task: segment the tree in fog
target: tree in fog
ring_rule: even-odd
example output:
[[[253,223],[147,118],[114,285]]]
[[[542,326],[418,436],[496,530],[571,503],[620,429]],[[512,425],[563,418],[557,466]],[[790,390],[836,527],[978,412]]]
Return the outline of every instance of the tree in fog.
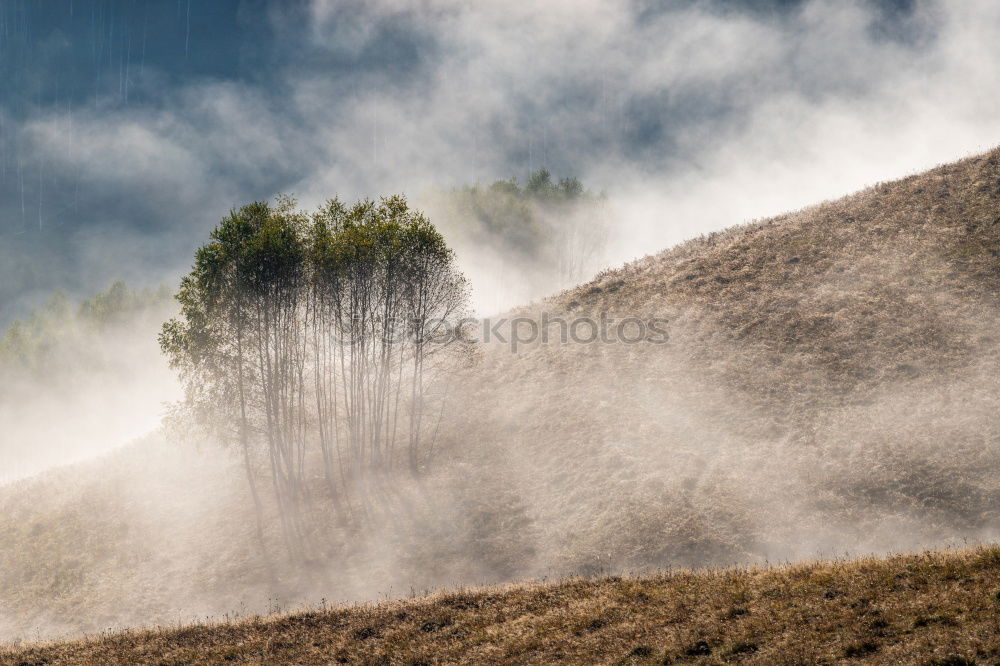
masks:
[[[267,470],[289,552],[300,550],[307,531],[302,511],[319,487],[338,505],[363,486],[372,472],[405,468],[414,474],[431,462],[437,421],[432,415],[443,408],[441,392],[432,390],[463,355],[458,322],[467,314],[468,291],[463,276],[455,269],[453,253],[427,218],[409,208],[402,196],[362,202],[349,207],[334,199],[310,216],[297,211],[291,200],[250,204],[228,215],[212,233],[211,242],[197,252],[193,271],[183,281],[178,297],[182,316],[165,324],[160,343],[186,386],[188,411],[224,439],[239,444],[259,521],[262,513],[256,474]]]
[[[256,271],[254,246],[273,212],[266,203],[253,203],[230,213],[211,234],[211,242],[197,251],[192,272],[182,279],[177,299],[181,305],[181,317],[166,323],[160,337],[161,347],[179,374],[185,388],[187,412],[201,425],[226,442],[237,442],[241,451],[258,522],[258,534],[262,533],[262,510],[256,480],[252,446],[261,440],[262,377],[258,371],[260,346],[256,345],[253,276]]]
[[[534,205],[547,230],[547,239],[548,260],[552,262],[560,287],[575,285],[590,277],[603,257],[610,223],[606,196],[587,193],[578,178],[563,178],[555,182],[547,170],[541,169],[530,176],[524,190]]]
[[[505,257],[521,270],[528,270],[551,289],[569,286],[583,281],[599,268],[604,257],[611,221],[606,195],[588,192],[577,178],[563,178],[556,181],[546,169],[532,172],[523,187],[515,180],[499,180],[487,186],[477,184],[438,193],[431,199],[449,223],[449,230],[463,237],[464,242],[474,246],[498,248],[497,255]]]
[[[314,367],[321,450],[335,449],[351,466],[392,468],[404,462],[416,474],[422,461],[429,459],[433,443],[424,418],[429,408],[426,392],[440,366],[433,363],[440,356],[446,369],[458,361],[459,322],[467,313],[468,292],[464,278],[455,268],[453,253],[427,218],[409,209],[403,197],[391,197],[377,203],[366,201],[349,208],[334,200],[313,216],[311,255],[313,292],[312,319]]]

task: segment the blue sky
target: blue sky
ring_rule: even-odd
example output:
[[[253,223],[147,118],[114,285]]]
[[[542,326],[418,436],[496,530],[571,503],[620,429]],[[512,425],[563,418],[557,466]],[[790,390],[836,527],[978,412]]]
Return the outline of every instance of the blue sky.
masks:
[[[0,0],[0,324],[59,289],[84,296],[120,276],[140,285],[175,281],[213,224],[232,206],[287,191],[311,205],[329,196],[373,196],[401,191],[416,199],[430,187],[517,176],[544,165],[559,175],[577,175],[621,201],[623,229],[608,262],[620,261],[697,233],[792,207],[990,146],[998,140],[991,100],[996,87],[998,11],[988,1],[780,2],[609,0],[462,3],[451,0],[311,0],[272,2],[265,0]]]

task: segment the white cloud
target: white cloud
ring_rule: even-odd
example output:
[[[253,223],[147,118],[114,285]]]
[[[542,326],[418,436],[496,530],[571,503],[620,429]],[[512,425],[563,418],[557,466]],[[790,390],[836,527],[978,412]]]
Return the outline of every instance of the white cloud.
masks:
[[[609,190],[624,218],[609,264],[721,227],[787,210],[984,149],[1000,141],[1000,119],[994,105],[1000,94],[1000,9],[985,0],[960,3],[926,0],[896,26],[911,38],[887,37],[869,3],[814,1],[785,16],[715,11],[705,2],[640,13],[636,4],[617,1],[465,3],[441,0],[347,3],[315,0],[305,43],[286,46],[340,52],[335,69],[293,58],[280,77],[264,83],[200,83],[172,93],[155,109],[109,109],[76,116],[72,139],[64,112],[38,116],[26,128],[51,169],[68,168],[123,192],[145,183],[147,191],[167,190],[184,204],[179,217],[201,216],[193,230],[204,235],[214,215],[246,200],[289,190],[311,205],[336,193],[347,198],[400,191],[416,196],[426,187],[519,175],[545,164],[559,174],[575,173],[590,186]],[[412,59],[372,63],[364,58],[391,50],[407,39],[420,45]]]

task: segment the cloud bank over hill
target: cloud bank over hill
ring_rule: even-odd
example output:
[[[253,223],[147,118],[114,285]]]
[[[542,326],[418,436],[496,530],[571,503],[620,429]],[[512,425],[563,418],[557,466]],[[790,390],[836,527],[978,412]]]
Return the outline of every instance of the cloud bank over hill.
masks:
[[[221,3],[216,9],[95,3],[63,7],[3,16],[12,30],[29,30],[46,55],[23,74],[28,58],[8,42],[14,85],[0,104],[3,127],[1,254],[3,318],[25,307],[26,291],[79,286],[92,291],[114,278],[170,280],[185,269],[191,251],[230,206],[288,191],[310,206],[335,193],[350,198],[402,191],[416,198],[429,187],[520,177],[541,166],[611,193],[621,223],[605,262],[616,263],[706,231],[795,207],[996,144],[1000,130],[992,102],[1000,93],[996,39],[1000,10],[987,1],[956,3],[792,2],[754,9],[737,2],[640,2],[462,3],[442,0],[363,2]],[[94,55],[76,79],[94,80],[93,90],[44,68],[74,53]]]

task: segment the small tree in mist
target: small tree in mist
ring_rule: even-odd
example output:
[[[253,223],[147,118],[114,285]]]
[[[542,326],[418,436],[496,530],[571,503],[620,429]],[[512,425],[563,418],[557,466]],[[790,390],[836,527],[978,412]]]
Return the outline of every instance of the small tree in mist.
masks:
[[[606,247],[610,223],[608,217],[606,196],[588,193],[577,178],[564,178],[555,183],[547,170],[542,169],[531,175],[525,189],[533,201],[548,229],[548,246],[549,258],[554,264],[560,287],[574,285],[590,277],[590,272],[596,269]]]
[[[498,248],[498,254],[529,270],[551,286],[564,287],[581,282],[599,267],[606,247],[610,226],[610,215],[605,195],[588,192],[577,178],[563,178],[556,181],[546,169],[540,169],[530,175],[523,187],[514,179],[497,181],[488,186],[474,185],[436,194],[435,201],[445,215],[471,245]]]
[[[181,317],[165,324],[160,344],[186,385],[188,411],[225,441],[238,442],[261,528],[262,510],[256,477],[260,465],[267,469],[287,546],[293,554],[301,548],[307,531],[302,510],[311,500],[310,469],[320,469],[326,494],[340,507],[372,472],[404,468],[417,474],[432,458],[436,421],[428,417],[443,401],[428,400],[428,390],[459,360],[463,346],[453,344],[462,334],[454,328],[467,313],[468,291],[463,276],[454,268],[454,255],[426,217],[410,209],[401,196],[347,206],[335,199],[311,215],[298,212],[291,200],[250,204],[228,215],[211,235],[211,242],[197,252],[193,271],[181,283]]]

